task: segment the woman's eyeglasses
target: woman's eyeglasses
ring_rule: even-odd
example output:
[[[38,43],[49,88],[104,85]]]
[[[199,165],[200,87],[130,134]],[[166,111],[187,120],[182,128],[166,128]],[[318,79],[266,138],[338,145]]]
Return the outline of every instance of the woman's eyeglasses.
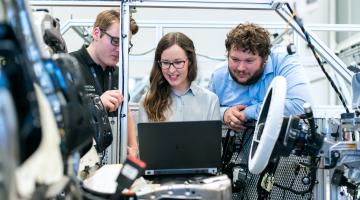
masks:
[[[107,33],[105,30],[101,29],[100,29],[102,33],[103,33],[109,37],[110,39],[110,43],[115,46],[119,46],[119,41],[120,41],[119,37],[114,37]]]
[[[185,66],[185,62],[187,61],[184,60],[178,60],[173,62],[167,61],[158,61],[159,64],[161,68],[165,70],[169,69],[171,65],[175,68],[177,69],[181,69]]]

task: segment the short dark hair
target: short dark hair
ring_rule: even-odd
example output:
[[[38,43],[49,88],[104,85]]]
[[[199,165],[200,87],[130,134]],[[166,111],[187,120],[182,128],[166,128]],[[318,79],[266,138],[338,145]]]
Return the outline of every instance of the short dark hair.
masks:
[[[227,35],[225,42],[226,49],[228,53],[232,48],[243,51],[248,51],[254,54],[258,53],[262,58],[266,58],[270,54],[271,42],[270,37],[270,33],[265,29],[253,23],[247,23],[243,24],[240,24],[231,30]]]

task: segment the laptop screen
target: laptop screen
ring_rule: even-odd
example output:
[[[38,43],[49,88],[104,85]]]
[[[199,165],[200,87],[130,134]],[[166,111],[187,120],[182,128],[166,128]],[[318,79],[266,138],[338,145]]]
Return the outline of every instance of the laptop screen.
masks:
[[[166,174],[189,173],[216,173],[221,163],[221,121],[184,121],[180,122],[167,122],[145,123],[138,123],[138,132],[140,156],[141,159],[146,162],[147,166],[146,174]]]

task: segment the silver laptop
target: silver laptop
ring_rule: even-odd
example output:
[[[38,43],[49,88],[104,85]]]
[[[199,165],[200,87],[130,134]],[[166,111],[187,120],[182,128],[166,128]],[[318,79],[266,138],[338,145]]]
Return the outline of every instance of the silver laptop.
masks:
[[[220,168],[221,162],[221,121],[184,121],[182,122],[168,122],[146,123],[138,123],[138,130],[139,145],[140,155],[140,159],[146,162],[147,168],[144,175],[180,174],[216,174]]]

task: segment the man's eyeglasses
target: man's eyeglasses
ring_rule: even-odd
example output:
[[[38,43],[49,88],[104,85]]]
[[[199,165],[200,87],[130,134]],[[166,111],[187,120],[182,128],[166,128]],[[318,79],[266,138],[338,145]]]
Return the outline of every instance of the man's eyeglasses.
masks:
[[[110,43],[115,46],[119,46],[120,39],[118,38],[120,37],[114,37],[107,33],[105,30],[101,29],[100,29],[102,33],[106,34],[110,39]]]
[[[171,65],[175,68],[177,69],[181,69],[185,66],[185,62],[187,61],[184,60],[178,60],[173,62],[165,61],[158,61],[159,64],[161,68],[165,70],[169,69]]]

